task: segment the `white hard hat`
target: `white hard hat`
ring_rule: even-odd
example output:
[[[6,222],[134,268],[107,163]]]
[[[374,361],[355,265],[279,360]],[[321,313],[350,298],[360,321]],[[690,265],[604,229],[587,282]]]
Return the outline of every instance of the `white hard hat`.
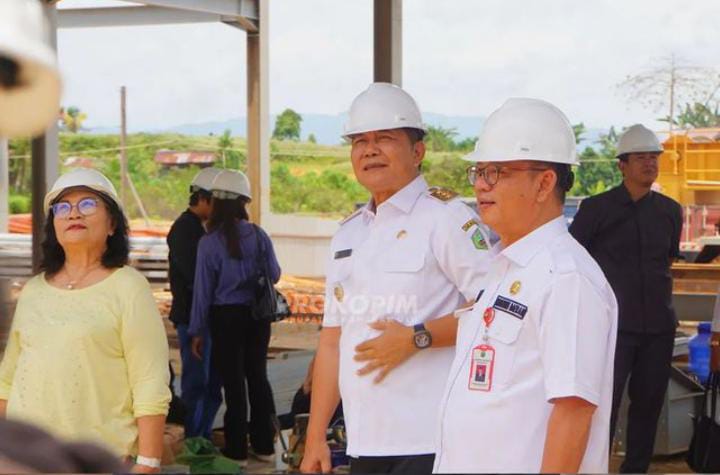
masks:
[[[103,194],[116,203],[118,207],[122,210],[122,204],[112,183],[109,179],[99,172],[93,169],[85,168],[76,168],[62,175],[56,180],[51,189],[46,195],[44,199],[44,208],[47,212],[54,201],[66,190],[70,188],[80,187],[84,187]]]
[[[196,174],[191,183],[190,188],[190,192],[193,193],[200,190],[211,191],[211,187],[214,179],[222,170],[214,167],[208,167],[210,168],[205,168]]]
[[[0,136],[11,137],[25,135],[36,135],[42,132],[58,117],[61,85],[57,64],[56,55],[49,42],[49,30],[40,1],[20,0],[0,0],[0,57],[13,61],[18,67],[18,84],[10,87],[0,86]]]
[[[388,83],[377,82],[369,85],[369,87],[355,98],[350,108],[348,120],[344,127],[344,137],[371,131],[404,128],[412,128],[427,132],[427,127],[423,124],[420,110],[414,99],[399,86]]]
[[[617,157],[630,153],[655,152],[663,152],[663,148],[660,143],[655,133],[640,124],[635,124],[627,129],[620,137],[618,141],[617,153]]]
[[[543,100],[527,98],[511,98],[489,116],[484,123],[473,152],[461,158],[474,162],[504,162],[518,160],[540,161],[573,165],[578,164],[575,137],[572,127],[566,116],[557,107]]]
[[[214,179],[211,186],[211,190],[214,197],[221,199],[236,199],[241,196],[245,197],[249,200],[251,200],[250,184],[247,176],[243,172],[232,170],[221,170]]]

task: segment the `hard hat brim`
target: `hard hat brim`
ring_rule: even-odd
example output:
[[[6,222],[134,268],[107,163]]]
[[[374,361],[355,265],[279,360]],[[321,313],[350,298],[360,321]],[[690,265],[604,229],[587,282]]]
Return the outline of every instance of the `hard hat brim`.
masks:
[[[119,200],[107,193],[102,187],[94,185],[76,185],[74,186],[70,186],[57,190],[52,191],[47,194],[44,199],[44,208],[46,215],[49,213],[51,205],[64,195],[73,190],[87,190],[102,196],[106,199],[116,204],[122,213],[124,212],[123,207]]]
[[[497,162],[526,161],[531,161],[547,163],[556,163],[574,166],[580,165],[576,152],[573,160],[569,160],[565,157],[561,158],[548,157],[540,158],[528,156],[504,157],[490,157],[477,151],[473,151],[461,157],[462,160],[475,163],[480,162]]]

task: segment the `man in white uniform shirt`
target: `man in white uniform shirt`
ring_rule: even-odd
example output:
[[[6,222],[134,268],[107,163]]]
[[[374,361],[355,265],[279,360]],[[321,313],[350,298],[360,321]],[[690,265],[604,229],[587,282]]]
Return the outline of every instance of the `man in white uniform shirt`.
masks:
[[[356,98],[351,107],[345,135],[351,142],[351,160],[356,178],[371,194],[370,202],[346,219],[332,241],[327,271],[325,311],[314,371],[311,411],[305,452],[301,468],[304,472],[330,471],[330,455],[326,441],[326,426],[342,396],[352,473],[430,473],[433,465],[438,404],[453,356],[451,348],[434,348],[424,323],[430,319],[451,312],[469,300],[474,300],[488,265],[488,235],[477,216],[449,190],[428,187],[419,170],[426,150],[422,139],[426,131],[414,99],[397,85],[374,83]],[[413,330],[411,334],[417,354],[381,382],[357,375],[363,364],[353,360],[355,346],[379,333],[376,326],[383,320],[399,321]]]
[[[470,310],[460,312],[455,357],[442,401],[435,472],[458,472],[608,472],[609,434],[617,312],[615,297],[599,266],[569,233],[562,212],[565,193],[572,187],[572,165],[577,163],[573,130],[563,113],[549,103],[534,99],[510,99],[486,120],[474,151],[464,159],[477,163],[468,168],[468,177],[475,189],[479,212],[484,222],[500,235],[500,242],[490,250],[494,258],[482,288],[482,295]]]

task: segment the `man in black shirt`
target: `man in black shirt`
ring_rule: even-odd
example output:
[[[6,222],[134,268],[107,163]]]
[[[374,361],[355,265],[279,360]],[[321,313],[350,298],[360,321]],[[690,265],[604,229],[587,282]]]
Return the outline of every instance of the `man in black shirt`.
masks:
[[[212,196],[210,192],[212,181],[220,170],[213,168],[206,168],[199,172],[193,180],[190,190],[189,208],[180,215],[173,224],[167,237],[167,242],[169,249],[169,280],[173,297],[170,318],[177,330],[182,363],[181,388],[181,396],[186,409],[185,426],[185,438],[201,436],[210,439],[212,426],[217,410],[222,402],[221,387],[219,376],[210,364],[210,352],[209,335],[206,336],[202,360],[195,358],[191,350],[191,336],[187,333],[191,309],[198,242],[206,234],[202,223],[209,218],[212,207]]]
[[[629,376],[628,392],[630,403],[627,424],[626,457],[619,471],[626,473],[647,472],[653,450],[657,424],[668,383],[677,322],[672,303],[672,279],[669,266],[679,254],[679,244],[682,225],[682,208],[677,202],[650,189],[658,174],[658,159],[663,149],[654,133],[638,124],[629,128],[620,138],[618,146],[618,165],[624,176],[622,185],[603,193],[584,200],[570,228],[570,232],[588,251],[602,268],[616,295],[619,309],[619,329],[615,359],[614,393],[610,438],[614,436],[617,414],[626,383]]]

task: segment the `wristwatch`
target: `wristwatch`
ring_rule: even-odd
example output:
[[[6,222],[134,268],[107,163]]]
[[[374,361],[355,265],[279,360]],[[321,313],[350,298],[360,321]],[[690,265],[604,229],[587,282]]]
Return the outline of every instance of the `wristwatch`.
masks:
[[[145,466],[153,468],[161,468],[161,459],[155,458],[145,457],[141,455],[137,455],[135,462],[136,464]]]
[[[415,347],[419,349],[424,349],[430,347],[432,344],[432,336],[423,323],[414,325],[414,331],[413,340]]]

